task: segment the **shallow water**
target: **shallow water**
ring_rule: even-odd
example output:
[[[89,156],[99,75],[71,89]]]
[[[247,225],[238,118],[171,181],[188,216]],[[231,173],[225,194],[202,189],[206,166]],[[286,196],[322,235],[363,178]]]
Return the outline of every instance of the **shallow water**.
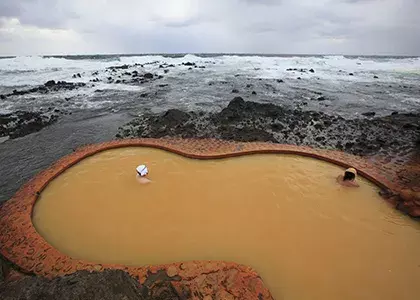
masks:
[[[344,188],[336,184],[335,177],[342,171],[339,167],[312,159],[287,155],[256,155],[230,159],[203,161],[187,159],[167,152],[146,148],[124,148],[104,152],[84,160],[52,181],[42,193],[34,209],[33,220],[38,231],[53,246],[70,256],[95,262],[134,265],[157,264],[193,260],[228,260],[252,266],[259,272],[276,299],[418,299],[417,284],[420,278],[420,225],[395,211],[378,196],[378,189],[367,181],[359,179],[361,187],[357,189]],[[136,180],[135,167],[142,163],[149,165],[151,184],[143,185]]]
[[[6,141],[0,144],[0,205],[12,197],[20,187],[38,173],[62,157],[71,153],[76,149],[83,146],[112,140],[119,127],[130,120],[133,117],[126,113],[110,114],[86,112],[75,113],[70,116],[64,116],[56,123],[38,132],[16,139]]]

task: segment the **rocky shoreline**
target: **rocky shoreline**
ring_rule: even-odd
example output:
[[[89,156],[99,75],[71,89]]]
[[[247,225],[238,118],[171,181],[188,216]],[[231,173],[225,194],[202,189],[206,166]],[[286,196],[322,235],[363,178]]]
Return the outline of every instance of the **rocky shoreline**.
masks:
[[[51,106],[46,109],[36,110],[33,111],[25,110],[14,111],[14,113],[0,114],[0,142],[10,139],[18,138],[37,131],[56,122],[61,114],[71,114],[73,113],[59,109],[54,106]],[[10,93],[0,95],[0,100],[12,99],[33,94],[42,95],[76,90],[88,87],[94,87],[95,83],[103,81],[103,80],[96,78],[87,84],[82,82],[71,82],[50,80],[42,85],[28,89],[14,90]],[[163,78],[163,76],[142,71],[141,69],[128,72],[127,69],[132,67],[143,68],[142,65],[125,65],[107,68],[104,72],[108,74],[104,80],[109,83],[137,85],[155,81]],[[73,75],[74,79],[82,78],[82,74],[78,73]],[[167,68],[172,67],[166,65],[161,68]],[[66,98],[65,101],[70,101],[72,98]],[[98,75],[98,71],[92,73]],[[95,92],[102,92],[100,89]]]
[[[29,89],[23,90],[13,90],[13,92],[12,93],[0,95],[0,99],[4,100],[4,99],[15,96],[21,96],[34,93],[46,94],[52,92],[56,92],[66,90],[72,90],[86,86],[86,84],[81,82],[82,83],[73,83],[64,81],[60,81],[56,82],[53,80],[49,80],[51,81],[48,81],[43,85]]]
[[[188,262],[155,267],[149,267],[146,275],[141,277],[131,275],[123,270],[115,270],[107,269],[100,271],[92,271],[82,270],[71,274],[50,279],[21,273],[8,267],[2,263],[0,258],[0,299],[5,300],[23,299],[28,300],[71,300],[75,299],[84,300],[111,300],[115,299],[136,300],[170,300],[245,299],[274,300],[257,273],[250,268],[231,263],[215,262]],[[2,271],[6,269],[4,277]]]
[[[225,108],[218,112],[192,111],[188,112],[172,109],[160,114],[145,113],[119,128],[117,138],[173,137],[186,138],[213,138],[246,142],[256,141],[309,146],[316,148],[340,150],[352,154],[368,157],[384,156],[397,159],[414,154],[418,156],[420,152],[420,114],[395,114],[388,116],[375,118],[373,114],[367,114],[362,118],[350,120],[320,112],[290,109],[275,105],[246,101],[240,97],[235,97]],[[100,272],[79,271],[68,276],[49,279],[21,274],[7,264],[0,261],[0,299],[20,299],[34,300],[39,299],[127,299],[139,300],[184,299],[240,299],[240,293],[252,294],[257,299],[273,299],[267,289],[253,291],[254,284],[262,282],[259,277],[245,273],[241,275],[242,280],[233,280],[232,274],[237,274],[237,269],[221,270],[214,273],[210,272],[198,271],[188,278],[181,278],[169,268],[150,272],[146,279],[133,278],[127,273],[117,270],[107,270]],[[47,113],[33,112],[17,112],[13,114],[0,115],[0,136],[19,137],[39,130],[56,122],[60,112],[53,110]],[[391,192],[383,194],[399,209],[408,213],[419,211],[420,204],[417,190],[407,190],[398,195]],[[63,88],[69,88],[67,84],[57,84]],[[416,182],[415,186],[419,186],[419,177]],[[404,173],[405,178],[410,176]]]
[[[86,300],[111,300],[116,299],[139,300],[190,299],[191,299],[191,293],[187,288],[176,290],[167,275],[159,280],[156,276],[148,282],[142,285],[134,278],[124,271],[118,270],[106,270],[102,272],[79,271],[70,275],[62,277],[57,277],[51,280],[42,277],[24,276],[19,280],[6,283],[0,283],[0,297],[2,300],[25,299],[62,300],[71,300],[75,299]]]
[[[420,146],[420,114],[394,114],[389,116],[375,118],[371,117],[348,120],[338,116],[333,116],[320,112],[288,109],[272,104],[264,104],[246,101],[240,97],[235,97],[228,106],[219,112],[213,113],[198,111],[186,112],[175,109],[168,110],[162,114],[143,114],[119,129],[117,138],[155,138],[168,137],[191,138],[213,138],[246,142],[258,141],[307,146],[316,148],[340,150],[351,154],[364,156],[381,155],[399,157],[410,153]]]
[[[92,104],[97,98],[106,98],[105,91],[99,83],[107,84],[141,86],[143,90],[135,94],[128,110],[146,112],[145,106],[137,107],[138,103],[149,103],[155,107],[187,107],[188,103],[183,106],[177,102],[188,93],[188,89],[195,90],[187,84],[201,82],[200,88],[191,97],[190,104],[203,101],[202,109],[217,101],[216,108],[225,105],[225,101],[218,100],[229,94],[246,96],[256,101],[291,104],[287,107],[246,101],[238,96],[218,112],[171,110],[159,114],[145,113],[119,128],[116,138],[152,137],[209,138],[249,142],[256,141],[308,146],[316,148],[338,150],[375,160],[378,168],[395,162],[400,168],[396,170],[396,179],[409,187],[398,194],[385,190],[383,195],[400,210],[412,216],[420,216],[420,113],[397,113],[384,117],[375,117],[382,113],[367,105],[357,112],[361,117],[349,120],[339,116],[334,110],[340,106],[336,103],[355,87],[348,82],[345,89],[319,85],[321,72],[317,69],[299,67],[286,69],[288,74],[279,78],[265,79],[261,74],[245,72],[226,74],[222,77],[214,76],[210,62],[195,63],[186,60],[180,64],[160,61],[110,66],[105,69],[79,70],[72,76],[64,78],[75,82],[50,80],[43,84],[19,90],[6,87],[0,95],[0,101],[23,102],[32,97],[55,98],[47,104],[14,106],[13,113],[0,114],[0,142],[25,136],[65,119],[63,115],[75,113],[67,105],[72,103],[75,98],[82,97],[78,92],[92,90]],[[257,275],[239,271],[233,267],[216,271],[200,270],[181,279],[173,267],[159,270],[151,269],[146,278],[135,278],[122,271],[108,270],[101,272],[80,271],[67,276],[48,279],[20,273],[18,268],[3,261],[0,256],[0,299],[61,299],[205,299],[244,299],[240,291],[252,293],[254,299],[271,299],[268,290],[261,294],[257,287],[261,280]],[[18,174],[22,182],[31,177],[31,173],[46,167],[26,158],[49,154],[51,160],[64,155],[65,151],[54,153],[44,150],[49,145],[53,149],[59,140],[73,132],[85,130],[86,124],[63,130],[64,134],[54,136],[50,144],[44,143],[48,138],[40,139],[29,137],[11,143],[16,143],[9,156],[15,159],[3,167],[13,173],[12,165],[28,165],[25,174]],[[371,95],[380,98],[387,86],[390,95],[404,91],[414,97],[418,87],[417,83],[380,82],[386,76],[370,74],[375,80],[367,82],[362,77],[355,90],[363,90],[358,96]],[[85,143],[97,143],[98,132],[104,133],[108,127],[102,125],[110,120],[92,124],[88,129],[94,137]],[[122,105],[118,100],[127,97],[126,93],[117,97],[107,96],[113,104],[108,111],[118,111]],[[65,145],[69,151],[85,137],[83,132],[68,141]],[[20,183],[16,177],[2,176],[6,186],[16,184],[16,190]],[[358,72],[338,70],[340,77],[358,77]],[[30,145],[40,141],[44,148],[35,153]],[[15,151],[19,147],[28,151],[18,156]],[[125,119],[110,131],[107,141]],[[405,111],[391,106],[386,114],[396,110]],[[62,99],[60,106],[54,99],[59,95]],[[46,106],[36,112],[31,109]],[[317,108],[332,114],[320,112]],[[181,85],[184,89],[177,93]]]
[[[240,97],[236,97],[225,108],[218,112],[210,112],[198,111],[188,112],[172,109],[160,114],[144,114],[121,127],[116,137],[121,138],[153,137],[214,138],[247,142],[257,141],[310,146],[317,148],[342,150],[348,153],[369,157],[381,155],[397,158],[414,153],[419,153],[420,114],[395,114],[385,117],[376,118],[371,114],[365,118],[349,120],[319,112],[287,109],[279,106],[246,101]],[[171,268],[151,271],[146,278],[139,280],[122,271],[110,270],[99,272],[79,271],[68,276],[49,279],[21,274],[0,261],[0,298],[5,300],[18,299],[77,299],[151,299],[241,299],[240,294],[253,295],[255,299],[273,299],[267,289],[261,289],[261,278],[243,272],[239,280],[234,279],[238,272],[235,268],[213,272],[198,271],[189,277],[181,277]],[[393,194],[385,195],[395,202],[396,207],[402,210],[418,205],[418,192],[413,191],[397,195]],[[3,129],[10,137],[29,133],[34,127],[22,125],[19,129]],[[27,120],[42,118],[42,115],[31,115],[22,111],[18,118],[24,118],[28,114]],[[12,114],[4,118],[4,124],[17,123]],[[45,126],[56,122],[55,118],[50,122],[44,121]],[[254,290],[255,284],[259,284],[259,290]],[[407,204],[407,196],[411,202]]]
[[[36,132],[47,126],[48,126],[54,123],[58,120],[58,114],[61,111],[56,110],[49,112],[45,113],[41,112],[18,111],[14,113],[10,114],[0,114],[0,139],[12,139],[24,136],[28,134]]]
[[[7,114],[0,114],[0,140],[14,139],[20,137],[39,131],[39,130],[56,122],[61,114],[65,114],[66,113],[54,107],[50,107],[47,109],[36,111],[17,111]],[[62,81],[55,82],[54,80],[50,80],[43,85],[31,89],[23,90],[14,90],[12,93],[0,95],[0,99],[3,100],[7,98],[26,95],[34,93],[45,94],[52,92],[58,92],[66,90],[74,90],[79,88],[86,87],[86,83],[73,83]]]

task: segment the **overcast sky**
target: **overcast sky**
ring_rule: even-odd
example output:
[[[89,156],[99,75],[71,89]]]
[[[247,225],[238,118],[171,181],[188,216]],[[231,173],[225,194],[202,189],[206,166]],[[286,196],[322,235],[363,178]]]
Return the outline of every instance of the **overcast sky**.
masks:
[[[420,0],[0,0],[0,55],[72,54],[115,53],[183,53],[206,52],[320,54],[337,54],[420,55]]]

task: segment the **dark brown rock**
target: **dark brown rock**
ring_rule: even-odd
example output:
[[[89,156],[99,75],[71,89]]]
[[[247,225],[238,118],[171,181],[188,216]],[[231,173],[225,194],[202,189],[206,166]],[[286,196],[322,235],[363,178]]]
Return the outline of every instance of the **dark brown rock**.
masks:
[[[123,137],[149,137],[156,138],[165,136],[174,137],[209,138],[217,138],[230,139],[238,141],[275,141],[279,143],[290,143],[321,148],[336,149],[342,149],[349,153],[363,156],[376,154],[383,151],[387,153],[397,153],[401,150],[414,149],[419,138],[420,114],[401,114],[385,117],[373,118],[346,119],[336,116],[331,116],[321,112],[297,110],[271,104],[265,104],[247,101],[240,97],[235,97],[221,112],[207,113],[192,112],[188,113],[178,111],[174,114],[182,117],[175,117],[174,126],[170,126],[166,115],[152,115],[134,120],[120,129],[119,134]],[[170,117],[172,112],[168,112]],[[273,132],[282,134],[273,134]]]
[[[32,300],[128,300],[182,300],[191,299],[191,294],[187,287],[175,288],[170,281],[163,280],[157,277],[146,285],[140,285],[138,281],[125,272],[118,270],[108,270],[101,272],[96,272],[80,271],[68,276],[58,277],[51,280],[39,277],[28,277],[16,282],[4,283],[0,283],[0,299],[5,300],[13,300],[17,299]]]
[[[49,80],[51,81],[47,81],[44,85],[48,87],[56,85],[56,84],[54,80]]]
[[[281,131],[284,127],[280,124],[276,123],[271,125],[271,129],[274,131]]]
[[[407,123],[403,125],[403,129],[416,130],[418,129],[418,126],[414,124],[408,123]]]
[[[174,126],[182,124],[190,119],[190,118],[189,114],[177,109],[171,109],[162,115],[160,124],[167,126]]]
[[[367,113],[362,113],[363,116],[369,117],[373,117],[377,114],[374,112],[365,112]]]
[[[2,259],[0,255],[0,287],[3,282],[5,278],[6,268],[5,264]]]
[[[10,114],[0,115],[0,136],[8,136],[12,139],[24,136],[38,131],[45,127],[54,123],[59,118],[55,115],[46,115],[39,112],[33,112],[20,111]]]
[[[125,70],[129,68],[131,66],[127,65],[123,65],[119,66],[114,66],[107,68],[113,71],[117,70],[115,69],[120,69]]]
[[[221,134],[222,139],[232,140],[244,142],[253,142],[257,141],[262,142],[277,142],[273,136],[273,135],[261,129],[254,128],[250,127],[237,128],[237,127],[228,126],[220,128]]]

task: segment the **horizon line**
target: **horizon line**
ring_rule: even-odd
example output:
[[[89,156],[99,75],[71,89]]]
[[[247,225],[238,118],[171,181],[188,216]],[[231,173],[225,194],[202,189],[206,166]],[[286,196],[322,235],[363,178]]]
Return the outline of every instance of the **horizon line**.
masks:
[[[151,52],[149,53],[146,52],[142,53],[101,53],[79,54],[43,54],[21,55],[0,55],[0,58],[3,59],[21,57],[72,57],[95,56],[145,56],[149,55],[152,56],[163,55],[161,56],[170,55],[203,55],[239,55],[244,56],[248,55],[253,56],[317,56],[331,56],[370,57],[405,57],[409,58],[420,57],[420,55],[394,54],[333,54],[329,53],[321,54],[313,54],[291,53],[274,53],[232,52],[167,52]]]

